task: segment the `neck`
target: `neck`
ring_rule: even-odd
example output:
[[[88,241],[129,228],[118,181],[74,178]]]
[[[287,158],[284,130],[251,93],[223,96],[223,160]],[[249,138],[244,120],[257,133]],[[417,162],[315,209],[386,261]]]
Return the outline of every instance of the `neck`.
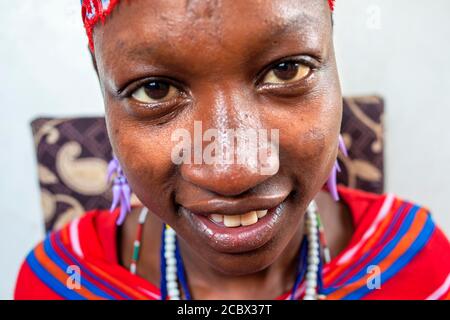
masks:
[[[179,245],[192,296],[195,299],[207,300],[216,299],[224,300],[239,299],[245,300],[252,299],[273,299],[287,292],[292,289],[297,274],[298,256],[300,246],[303,235],[303,223],[301,223],[298,231],[277,259],[268,267],[260,271],[251,274],[238,276],[225,274],[213,268],[210,264],[206,262],[187,244],[181,239],[179,239]],[[214,282],[214,286],[210,285]]]

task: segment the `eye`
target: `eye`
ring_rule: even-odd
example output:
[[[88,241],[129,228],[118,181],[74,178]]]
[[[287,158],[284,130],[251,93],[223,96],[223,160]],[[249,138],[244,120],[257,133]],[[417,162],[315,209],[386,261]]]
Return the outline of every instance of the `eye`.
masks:
[[[177,97],[180,93],[178,89],[174,86],[167,82],[163,81],[158,81],[154,80],[156,81],[151,81],[145,84],[132,93],[132,97],[136,100],[143,103],[149,103],[164,102],[173,98]]]
[[[288,61],[279,63],[270,69],[263,79],[263,84],[283,84],[292,83],[303,79],[307,77],[310,73],[312,68],[303,63],[295,61]]]

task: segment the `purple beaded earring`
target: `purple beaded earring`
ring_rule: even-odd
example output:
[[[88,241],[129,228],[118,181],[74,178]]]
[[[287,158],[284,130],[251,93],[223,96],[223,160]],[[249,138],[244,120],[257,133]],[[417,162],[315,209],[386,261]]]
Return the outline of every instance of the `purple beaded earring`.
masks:
[[[110,210],[111,212],[117,208],[120,204],[120,214],[117,221],[117,225],[121,225],[124,221],[126,216],[131,210],[131,191],[130,187],[117,158],[114,156],[112,160],[109,163],[107,171],[107,178],[108,182],[112,182],[113,186],[112,188],[113,198],[112,204]]]
[[[342,171],[338,163],[338,162],[337,158],[336,161],[333,167],[329,179],[328,177],[327,186],[332,196],[335,201],[339,201],[339,195],[337,189],[337,173]],[[348,152],[343,139],[342,135],[339,135],[339,149],[343,154],[344,156],[348,157]]]

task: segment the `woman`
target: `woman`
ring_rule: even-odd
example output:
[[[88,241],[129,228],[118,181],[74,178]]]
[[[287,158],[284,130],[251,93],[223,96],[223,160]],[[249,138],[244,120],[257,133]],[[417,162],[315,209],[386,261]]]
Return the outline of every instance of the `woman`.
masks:
[[[342,100],[332,41],[332,1],[315,0],[237,1],[173,1],[147,0],[107,1],[83,1],[83,17],[105,103],[107,126],[116,159],[111,162],[110,174],[114,180],[115,212],[93,211],[60,231],[52,234],[29,254],[19,274],[16,291],[17,299],[434,299],[449,298],[450,246],[445,236],[434,224],[427,209],[390,195],[379,196],[341,187],[335,190],[336,159],[340,143],[339,134],[342,110]],[[236,148],[232,142],[239,139],[247,141],[251,131],[276,133],[253,145],[262,157],[245,157],[251,148]],[[145,208],[129,208],[129,186],[143,203]],[[231,161],[210,161],[205,155],[213,158],[224,149],[231,152]],[[214,139],[215,152],[205,151]],[[243,159],[235,160],[243,150]],[[209,129],[217,133],[208,136]]]

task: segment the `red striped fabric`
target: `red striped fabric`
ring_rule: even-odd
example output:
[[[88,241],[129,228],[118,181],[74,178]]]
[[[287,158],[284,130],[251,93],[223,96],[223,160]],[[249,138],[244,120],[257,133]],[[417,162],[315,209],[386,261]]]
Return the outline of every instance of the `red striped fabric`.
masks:
[[[338,187],[341,198],[348,206],[352,214],[355,232],[347,247],[324,268],[324,291],[330,299],[450,299],[450,244],[441,230],[435,226],[428,210],[424,208],[390,195],[376,195],[346,188]],[[50,235],[30,252],[22,266],[18,276],[15,294],[15,299],[159,299],[160,295],[158,287],[139,276],[132,274],[118,263],[116,248],[117,209],[112,215],[107,211],[93,211],[61,230]],[[71,275],[66,272],[69,266],[78,266],[82,277],[80,289],[68,289],[67,282]],[[377,273],[372,273],[374,266],[379,272],[379,288],[370,285]],[[302,284],[295,294],[296,299],[302,297],[304,288]],[[292,293],[288,292],[276,299],[289,298]]]

